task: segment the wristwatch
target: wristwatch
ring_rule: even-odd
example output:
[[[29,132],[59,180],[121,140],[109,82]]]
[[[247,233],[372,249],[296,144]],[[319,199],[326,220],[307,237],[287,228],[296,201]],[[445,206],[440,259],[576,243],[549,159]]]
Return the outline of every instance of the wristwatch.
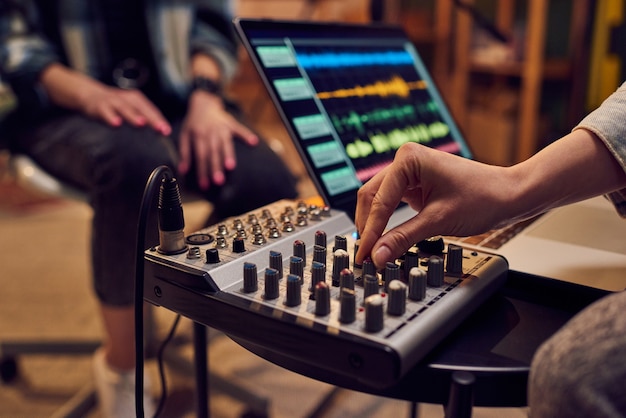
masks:
[[[201,90],[220,96],[222,95],[223,91],[222,85],[218,82],[206,77],[198,76],[193,78],[192,85],[192,91]]]

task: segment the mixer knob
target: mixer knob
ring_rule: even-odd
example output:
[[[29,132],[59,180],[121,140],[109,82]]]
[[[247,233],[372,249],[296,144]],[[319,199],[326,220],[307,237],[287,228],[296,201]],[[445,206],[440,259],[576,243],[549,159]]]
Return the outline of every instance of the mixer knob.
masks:
[[[277,251],[271,250],[269,256],[269,267],[278,271],[279,279],[282,279],[283,275],[283,262],[282,253],[281,253]]]
[[[436,236],[420,241],[417,245],[420,251],[429,254],[442,254],[444,250],[445,246],[444,239],[440,236]]]
[[[277,224],[274,218],[268,218],[265,223],[265,228],[271,229],[272,228],[276,228],[277,226]]]
[[[320,263],[326,264],[327,260],[327,250],[325,246],[316,245],[314,246],[313,255],[313,261],[316,261]]]
[[[295,240],[293,244],[293,255],[299,257],[303,260],[303,265],[306,266],[306,244],[301,240]]]
[[[233,220],[233,228],[237,231],[238,231],[244,228],[243,223],[241,220],[241,219],[238,218]]]
[[[323,206],[325,207],[321,208],[321,215],[324,217],[330,217],[331,215],[331,210],[329,206]]]
[[[327,247],[327,236],[325,232],[323,231],[316,231],[315,233],[314,240],[314,244],[317,245],[324,247]]]
[[[299,306],[301,303],[301,277],[293,274],[289,274],[287,278],[286,290],[286,294],[285,305],[290,307]]]
[[[279,296],[279,275],[277,270],[270,268],[266,268],[264,277],[265,287],[264,292],[265,290],[264,296],[263,294],[264,299],[269,300],[277,299]]]
[[[330,301],[330,290],[327,284],[323,281],[318,283],[315,287],[314,296],[315,294],[315,316],[325,316],[329,314],[331,310]]]
[[[379,293],[379,285],[377,277],[374,275],[366,274],[363,279],[364,295],[364,299],[371,295]]]
[[[261,225],[257,223],[257,224],[252,225],[250,229],[250,232],[254,235],[261,233],[262,233],[263,229]]]
[[[340,275],[341,271],[345,268],[349,268],[349,256],[346,250],[340,249],[335,251],[334,252],[333,259],[332,282],[332,286],[338,287],[340,283]]]
[[[366,298],[364,302],[365,312],[365,331],[372,333],[378,332],[382,330],[384,326],[383,303],[383,299],[380,294],[376,294],[370,296]]]
[[[242,253],[246,251],[244,238],[240,237],[238,237],[233,240],[233,252],[236,253]]]
[[[407,287],[404,283],[399,280],[394,280],[389,283],[388,290],[388,297],[387,314],[395,316],[400,316],[404,314],[406,310]]]
[[[444,269],[443,258],[436,256],[431,256],[428,260],[427,283],[429,286],[436,287],[441,287],[444,283]]]
[[[234,237],[235,238],[244,238],[244,240],[247,236],[246,230],[244,229],[238,229],[235,234]]]
[[[257,267],[255,263],[245,262],[243,270],[243,292],[248,293],[256,292],[258,289],[258,280]]]
[[[376,268],[371,258],[367,257],[368,258],[365,258],[362,265],[362,270],[363,276],[364,278],[367,274],[368,275],[376,276]]]
[[[326,270],[326,265],[317,261],[313,261],[311,269],[311,285],[310,289],[314,298],[315,294],[314,289],[316,288],[317,284],[321,282],[325,282]]]
[[[206,263],[209,264],[216,264],[220,262],[219,253],[217,249],[215,248],[210,248],[205,251],[206,256]]]
[[[405,279],[408,283],[409,276],[411,269],[419,265],[419,255],[415,252],[409,251],[405,253],[403,266]]]
[[[461,246],[453,244],[448,244],[448,250],[446,266],[446,271],[450,274],[459,275],[463,273],[462,269],[463,263],[463,249]]]
[[[300,282],[302,283],[304,275],[304,271],[303,260],[301,257],[294,256],[290,256],[290,265],[289,267],[290,275],[294,275],[299,277]]]
[[[417,301],[421,301],[425,298],[426,294],[427,273],[423,270],[417,267],[413,267],[409,272],[408,287],[408,295],[409,299]]]
[[[351,289],[344,288],[340,290],[340,310],[339,321],[343,323],[353,323],[356,319],[356,298],[355,291]]]
[[[247,221],[249,225],[258,225],[259,222],[257,216],[254,214],[252,213],[248,215],[248,221]]]
[[[340,288],[346,288],[354,290],[355,286],[354,279],[354,274],[350,269],[346,268],[340,272]]]
[[[391,281],[400,279],[400,269],[398,265],[392,262],[387,262],[383,271],[383,277],[382,277],[385,289],[387,291],[388,286]]]
[[[227,245],[226,240],[224,236],[216,236],[215,248],[219,248],[221,249],[226,248]]]
[[[341,235],[337,235],[336,237],[335,235],[335,243],[333,248],[333,252],[340,249],[346,251],[348,250],[347,245],[347,241],[346,237]]]

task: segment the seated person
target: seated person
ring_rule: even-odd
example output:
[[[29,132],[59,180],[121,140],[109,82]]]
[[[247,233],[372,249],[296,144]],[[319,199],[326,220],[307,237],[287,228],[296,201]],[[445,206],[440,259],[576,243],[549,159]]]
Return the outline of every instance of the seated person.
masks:
[[[84,191],[93,209],[92,236],[92,264],[94,289],[100,303],[106,338],[95,358],[95,375],[103,417],[134,416],[134,309],[133,305],[136,235],[140,203],[148,177],[157,166],[166,165],[176,170],[179,183],[200,192],[214,207],[210,223],[257,208],[280,199],[297,197],[294,178],[282,161],[242,120],[236,106],[223,95],[222,89],[235,73],[237,45],[231,26],[232,5],[229,1],[49,0],[0,0],[0,76],[10,85],[18,100],[17,108],[4,122],[2,135],[10,136],[12,149],[28,154],[52,175]],[[146,245],[157,244],[158,231],[151,231]],[[146,415],[151,416],[154,408],[146,401]]]

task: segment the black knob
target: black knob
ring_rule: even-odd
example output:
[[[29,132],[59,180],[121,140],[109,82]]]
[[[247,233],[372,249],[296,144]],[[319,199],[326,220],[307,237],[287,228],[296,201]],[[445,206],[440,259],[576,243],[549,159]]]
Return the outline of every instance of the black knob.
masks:
[[[316,296],[314,291],[318,283],[325,282],[326,268],[325,264],[319,262],[313,261],[311,269],[311,285],[310,289],[312,293],[312,296]]]
[[[206,263],[211,264],[216,264],[220,262],[219,253],[217,249],[215,248],[210,248],[206,250]]]
[[[290,307],[299,306],[301,303],[301,277],[293,274],[289,274],[287,278],[286,289],[286,294],[285,305]]]
[[[279,280],[280,279],[282,279],[283,275],[283,264],[282,253],[275,251],[271,250],[269,256],[269,267],[278,271]]]
[[[257,267],[255,263],[246,262],[244,263],[243,278],[243,293],[250,293],[258,291],[258,280]]]
[[[315,287],[315,292],[314,290],[315,298],[315,315],[320,316],[327,316],[330,312],[330,290],[328,286],[325,282],[319,282]]]
[[[354,290],[343,288],[340,292],[340,310],[339,321],[343,323],[353,323],[356,319],[356,296]]]
[[[423,270],[418,267],[415,267],[410,270],[409,274],[408,285],[408,295],[409,299],[417,301],[421,301],[425,298],[426,294],[427,273]]]
[[[302,258],[295,256],[291,256],[290,259],[290,265],[289,270],[290,274],[299,277],[300,283],[303,283],[304,271],[304,266],[303,268],[304,263]]]
[[[450,274],[458,275],[462,274],[463,258],[463,249],[461,246],[453,244],[448,244],[448,250],[446,264],[446,271]]]
[[[404,283],[399,280],[394,280],[389,283],[388,287],[388,291],[387,314],[395,316],[400,316],[404,314],[406,310],[407,287]]]
[[[332,286],[338,287],[340,283],[340,274],[342,270],[349,267],[349,256],[346,250],[340,249],[334,252],[333,258],[332,281]]]
[[[236,237],[233,241],[233,252],[236,253],[242,253],[246,251],[245,246],[245,242],[243,237]]]
[[[444,239],[440,236],[436,236],[438,237],[433,237],[420,241],[417,245],[420,251],[429,254],[442,254],[444,250],[445,246]]]
[[[366,274],[363,279],[364,293],[364,299],[371,295],[379,293],[379,285],[377,277],[374,275]]]
[[[299,257],[303,260],[303,266],[306,266],[306,246],[303,240],[295,240],[293,244],[293,255]]]
[[[316,231],[315,234],[314,239],[314,243],[315,245],[319,245],[323,247],[327,247],[327,236],[325,232],[323,231]]]
[[[270,300],[277,299],[279,296],[279,282],[278,271],[271,268],[266,268],[264,277],[265,285],[265,292],[263,296],[265,299]]]
[[[354,274],[350,269],[346,268],[340,272],[340,288],[346,288],[354,290],[355,286],[354,279]]]
[[[444,269],[443,258],[436,256],[431,256],[428,260],[427,283],[429,286],[436,287],[441,287],[444,283]]]

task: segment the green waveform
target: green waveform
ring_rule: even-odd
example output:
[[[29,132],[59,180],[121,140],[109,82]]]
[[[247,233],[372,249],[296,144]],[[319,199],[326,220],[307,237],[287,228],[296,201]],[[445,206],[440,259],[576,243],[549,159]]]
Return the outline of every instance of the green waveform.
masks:
[[[389,132],[383,133],[372,133],[367,136],[367,140],[363,140],[358,138],[353,142],[346,145],[346,151],[350,158],[356,159],[365,157],[373,153],[381,154],[397,150],[402,145],[409,142],[413,142],[426,144],[435,139],[446,137],[450,132],[449,127],[444,123],[439,121],[428,124],[423,124],[395,129]]]
[[[414,120],[417,114],[436,113],[438,108],[434,100],[416,105],[409,104],[394,106],[390,108],[379,108],[363,113],[359,113],[355,111],[351,111],[345,116],[332,115],[331,120],[338,133],[342,134],[349,129],[356,129],[360,135],[364,135],[366,131],[366,126],[372,127],[378,125],[393,122],[406,123],[409,121]]]

